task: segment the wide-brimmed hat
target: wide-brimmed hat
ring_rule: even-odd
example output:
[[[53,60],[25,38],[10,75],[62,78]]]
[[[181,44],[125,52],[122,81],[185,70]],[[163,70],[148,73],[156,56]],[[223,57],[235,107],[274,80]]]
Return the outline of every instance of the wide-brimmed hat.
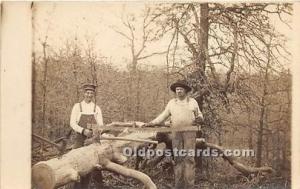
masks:
[[[82,87],[85,91],[88,90],[95,91],[95,90],[97,86],[98,85],[96,85],[92,83],[85,83],[85,85],[84,83]]]
[[[176,87],[181,87],[185,89],[187,91],[185,92],[190,92],[192,89],[188,84],[186,80],[179,80],[177,81],[170,86],[170,89],[174,92],[176,91]]]

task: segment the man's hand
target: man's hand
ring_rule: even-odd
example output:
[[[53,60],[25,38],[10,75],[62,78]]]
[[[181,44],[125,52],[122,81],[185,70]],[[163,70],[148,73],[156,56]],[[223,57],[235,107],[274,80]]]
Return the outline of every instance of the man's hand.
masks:
[[[93,130],[93,135],[92,139],[94,143],[96,142],[100,142],[100,138],[102,137],[100,137],[103,130],[99,127]]]
[[[83,135],[84,135],[88,138],[92,137],[93,133],[92,131],[88,129],[84,129],[83,131]]]
[[[198,117],[193,121],[192,125],[196,125],[204,123],[203,122],[203,118],[202,117]]]

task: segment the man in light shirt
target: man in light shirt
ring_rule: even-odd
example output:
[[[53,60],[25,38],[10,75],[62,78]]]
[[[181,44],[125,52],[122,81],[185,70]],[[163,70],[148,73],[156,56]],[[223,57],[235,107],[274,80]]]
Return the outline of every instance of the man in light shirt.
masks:
[[[70,125],[76,133],[76,138],[74,148],[82,147],[85,139],[92,137],[93,133],[92,129],[96,129],[102,127],[103,125],[103,121],[101,109],[92,101],[94,98],[96,86],[93,84],[85,84],[84,86],[83,84],[84,94],[84,100],[80,102],[75,104],[73,107],[70,120]]]
[[[91,138],[94,134],[100,130],[103,125],[103,121],[102,114],[100,107],[96,105],[93,101],[95,95],[96,85],[90,83],[83,85],[84,97],[83,101],[76,103],[73,107],[71,114],[70,121],[70,125],[76,133],[75,140],[74,146],[73,144],[73,149],[78,148],[84,146],[85,139]],[[75,183],[74,189],[87,189],[91,178],[91,174],[89,174],[83,177],[82,176],[80,183]],[[100,171],[93,171],[93,177],[95,178],[97,188],[100,188],[102,184],[101,181],[102,175]]]
[[[156,118],[150,122],[145,124],[144,126],[151,126],[158,125],[162,123],[169,117],[171,117],[171,127],[186,127],[190,126],[195,125],[203,121],[203,116],[195,99],[188,96],[187,93],[191,91],[191,87],[187,83],[185,80],[179,80],[171,85],[170,88],[176,95],[176,97],[170,100],[167,105],[164,111]],[[189,188],[189,189],[194,187],[195,165],[194,157],[186,155],[184,156],[177,156],[174,154],[175,165],[174,169],[175,179],[175,188],[181,189],[185,188]],[[182,132],[172,132],[172,144],[173,152],[176,151],[183,150],[187,151],[191,150],[195,150],[196,132],[192,131],[184,131]]]

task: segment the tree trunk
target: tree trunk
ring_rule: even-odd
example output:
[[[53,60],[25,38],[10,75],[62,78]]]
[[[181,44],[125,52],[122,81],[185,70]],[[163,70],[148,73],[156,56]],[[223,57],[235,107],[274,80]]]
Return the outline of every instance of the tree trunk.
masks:
[[[277,165],[278,169],[281,169],[280,165],[282,158],[281,151],[282,153],[281,148],[281,136],[280,132],[281,134],[280,130],[278,130],[277,134],[276,138],[277,136],[277,144],[276,146],[278,154],[277,157]]]
[[[79,102],[79,93],[78,78],[78,68],[76,64],[77,62],[75,58],[75,61],[72,61],[73,67],[73,71],[75,83],[76,91],[76,102]],[[75,55],[76,57],[76,54]]]
[[[273,164],[272,166],[276,169],[274,170],[279,170],[280,154],[280,149],[279,145],[280,147],[279,140],[280,142],[279,134],[279,130],[277,127],[276,129],[272,136],[273,140]]]
[[[117,141],[107,142],[103,141],[102,143],[96,143],[76,149],[74,149],[69,152],[61,157],[55,158],[47,161],[43,161],[38,163],[33,166],[32,171],[32,177],[33,183],[37,188],[48,189],[52,189],[56,187],[62,186],[70,182],[78,182],[82,176],[84,176],[89,173],[94,169],[102,166],[105,169],[116,171],[115,166],[113,166],[112,162],[121,163],[121,164],[125,162],[127,158],[121,154],[123,147],[127,147],[131,149],[137,149],[141,143],[130,141]],[[151,179],[141,173],[137,175],[136,171],[125,171],[119,169],[121,174],[136,178],[145,183],[147,188],[156,188]],[[148,139],[155,138],[155,133],[132,133],[125,136],[129,138],[142,139]]]
[[[140,104],[141,106],[140,101],[140,78],[141,80],[140,75],[141,75],[140,71],[137,71],[137,75],[136,88],[136,102],[135,115],[135,119],[133,120],[140,120]]]
[[[253,149],[253,127],[251,123],[251,113],[249,109],[248,111],[248,124],[249,130],[248,143],[249,149]]]
[[[290,137],[288,137],[286,132],[283,132],[283,138],[281,152],[282,150],[282,156],[281,169],[283,169],[287,166],[285,166],[287,163],[287,152],[286,154],[287,148],[288,150],[286,143],[287,145],[287,140],[285,139],[290,139]]]
[[[41,134],[44,138],[45,134],[46,120],[46,115],[47,93],[47,78],[48,64],[48,60],[46,50],[47,43],[45,42],[41,45],[43,45],[43,55],[44,65],[43,82],[42,84],[43,88],[43,92],[42,109],[42,125]],[[41,145],[41,151],[43,151],[43,142]]]
[[[208,33],[209,29],[208,16],[209,11],[208,7],[208,3],[202,3],[204,4],[200,4],[200,27],[198,31],[200,32],[199,35],[200,33],[198,40],[199,49],[197,57],[193,57],[197,59],[197,66],[198,68],[197,73],[198,71],[198,76],[197,80],[200,81],[200,84],[203,85],[206,83],[205,78],[206,78],[205,71],[206,62],[208,57],[206,57],[206,52],[208,52]],[[201,156],[199,159],[198,157],[196,161],[197,167],[201,168],[200,169],[201,174],[203,169],[203,164]],[[203,107],[204,99],[203,97],[199,98],[196,98],[197,101],[199,105],[200,110],[202,111]],[[198,89],[200,89],[204,86],[198,86]]]
[[[32,79],[32,95],[33,95],[32,99],[36,98],[35,97],[34,95],[36,92],[36,72],[36,62],[35,43],[35,36],[33,32],[32,35],[32,55],[32,75],[31,73]],[[32,31],[36,31],[35,25],[36,21],[35,20],[36,14],[36,10],[34,2],[32,2],[31,7],[32,12],[31,19],[32,27]],[[32,119],[32,130],[34,125],[35,126],[37,120],[36,119],[36,100],[32,100],[32,113],[31,111]]]
[[[257,153],[256,166],[259,167],[261,166],[262,160],[262,153],[263,137],[264,124],[265,108],[265,93],[262,98],[261,105],[260,113],[259,126],[257,138]]]
[[[208,3],[204,3],[200,5],[200,38],[198,42],[199,42],[200,49],[199,60],[198,64],[199,64],[201,71],[203,71],[203,75],[205,70],[205,65],[208,57],[206,57],[206,53],[208,50],[208,33],[209,29],[208,14],[209,10],[208,5]]]
[[[133,109],[132,108],[133,116],[132,118],[131,116],[131,121],[132,119],[136,121],[137,119],[137,113],[138,95],[138,74],[137,65],[138,63],[137,58],[133,57],[131,71],[131,75],[132,89],[131,94]]]
[[[130,65],[129,66],[129,74],[128,91],[128,95],[127,114],[127,120],[136,120],[136,109],[137,103],[136,99],[137,91],[137,63],[138,65],[137,59],[133,54],[132,61]]]
[[[36,77],[36,72],[37,74],[36,68],[37,70],[36,65],[37,67],[36,62],[36,55],[34,51],[32,53],[32,91],[33,99],[37,97],[35,96],[36,92],[36,82],[37,84]],[[32,100],[32,123],[34,127],[37,121],[36,116],[37,113],[36,112],[36,100]]]
[[[269,131],[268,118],[268,109],[266,108],[265,123],[265,131],[266,129],[265,136],[265,159],[268,163],[269,161],[269,137],[270,139],[269,135]]]
[[[263,136],[265,120],[266,99],[267,95],[267,89],[269,81],[269,68],[271,60],[270,51],[270,45],[267,45],[268,55],[267,66],[266,64],[263,87],[263,92],[260,105],[261,106],[260,113],[259,126],[257,140],[257,155],[256,166],[259,167],[261,166],[262,160]]]
[[[123,121],[133,120],[131,118],[132,107],[131,109],[132,101],[132,77],[130,71],[129,73],[129,77],[127,79],[128,88],[127,89],[125,105],[126,104],[124,107],[125,111],[125,115]]]

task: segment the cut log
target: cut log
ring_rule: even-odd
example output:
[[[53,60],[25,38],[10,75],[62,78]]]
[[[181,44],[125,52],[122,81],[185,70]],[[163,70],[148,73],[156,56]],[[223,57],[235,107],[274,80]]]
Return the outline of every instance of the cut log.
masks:
[[[107,142],[97,143],[72,150],[66,154],[60,157],[45,161],[40,162],[34,165],[32,169],[32,180],[34,186],[40,189],[52,189],[56,187],[62,186],[70,182],[78,182],[82,176],[84,176],[89,173],[96,168],[96,165],[100,165],[109,161],[113,161],[117,163],[123,163],[127,159],[120,154],[124,147],[129,147],[135,149],[141,144],[140,142],[128,141],[111,141]],[[122,137],[144,140],[155,138],[155,133],[132,133]],[[144,182],[145,181],[142,177],[140,180]],[[150,188],[153,188],[150,182]]]

